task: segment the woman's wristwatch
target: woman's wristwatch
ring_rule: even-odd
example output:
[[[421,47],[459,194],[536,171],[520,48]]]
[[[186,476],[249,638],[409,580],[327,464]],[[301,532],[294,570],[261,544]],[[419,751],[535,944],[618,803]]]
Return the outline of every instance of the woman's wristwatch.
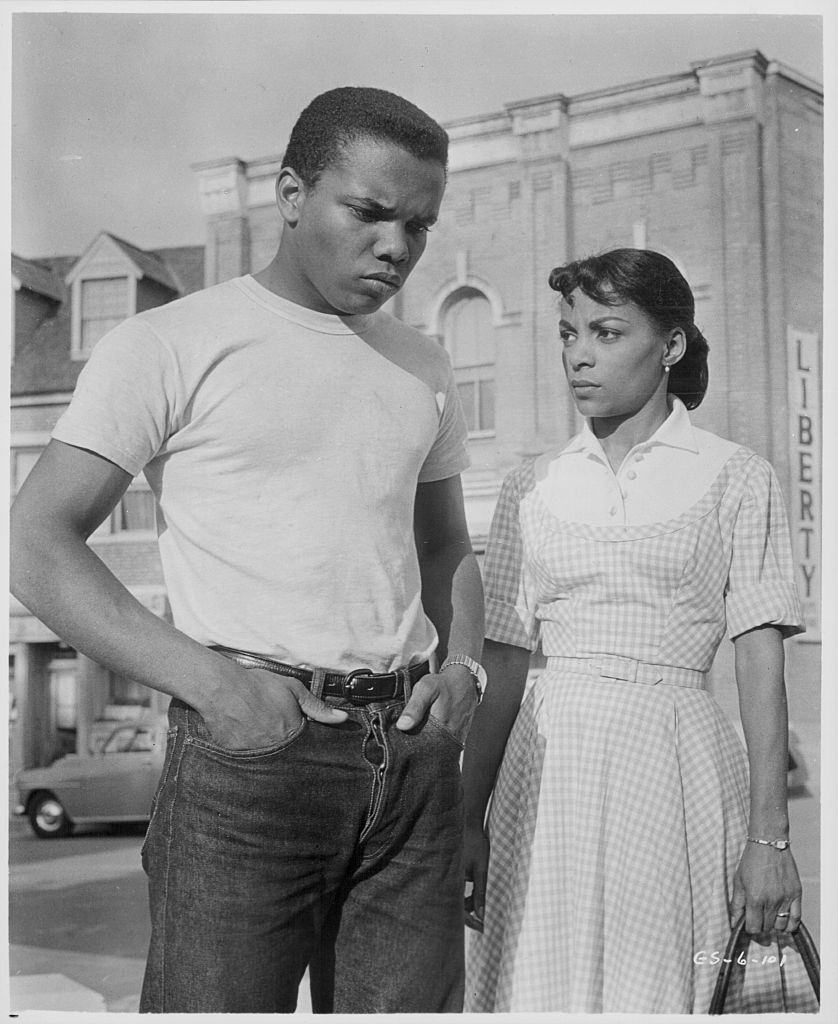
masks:
[[[780,851],[787,850],[790,846],[790,840],[780,839],[770,840],[748,836],[746,838],[748,842],[760,845],[769,846]]]
[[[447,656],[440,667],[439,671],[441,672],[451,665],[462,665],[467,668],[473,679],[477,695],[478,705],[482,699],[487,681],[487,676],[484,668],[475,660],[466,655],[455,654]]]

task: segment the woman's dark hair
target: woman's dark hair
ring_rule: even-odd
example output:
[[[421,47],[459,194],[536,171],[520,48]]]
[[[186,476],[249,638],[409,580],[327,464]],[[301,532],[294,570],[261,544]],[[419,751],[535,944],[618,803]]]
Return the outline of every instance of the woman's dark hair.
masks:
[[[317,96],[302,112],[293,128],[282,162],[283,167],[291,167],[309,187],[314,186],[325,169],[339,160],[346,146],[362,137],[397,144],[418,159],[437,161],[446,170],[448,155],[448,135],[442,127],[421,109],[398,95],[377,88],[348,86],[330,90]]]
[[[668,392],[680,398],[688,409],[694,409],[702,402],[708,386],[708,344],[694,322],[694,298],[687,281],[669,258],[655,251],[624,248],[574,261],[551,272],[549,278],[550,287],[561,294],[566,301],[572,304],[571,295],[577,288],[590,298],[603,305],[615,305],[630,302],[639,308],[662,330],[683,329],[686,339],[686,349],[683,357],[670,367]]]

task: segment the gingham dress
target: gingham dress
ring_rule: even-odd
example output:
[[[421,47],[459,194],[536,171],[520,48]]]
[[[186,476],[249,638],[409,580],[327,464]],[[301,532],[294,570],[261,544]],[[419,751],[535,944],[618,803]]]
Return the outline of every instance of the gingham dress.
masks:
[[[546,670],[529,686],[508,742],[488,816],[491,851],[484,934],[469,933],[466,1010],[470,1012],[707,1012],[718,968],[709,958],[726,945],[733,874],[743,847],[747,821],[748,769],[743,745],[731,724],[702,686],[726,628],[731,636],[768,622],[790,635],[802,629],[782,500],[772,467],[749,450],[729,445],[719,473],[699,501],[663,522],[608,526],[563,520],[549,506],[538,483],[546,475],[531,461],[506,478],[496,511],[484,570],[489,638],[534,650],[539,640],[548,659]],[[760,963],[735,982],[728,1010],[779,1010],[777,979]],[[760,957],[772,951],[754,945]]]

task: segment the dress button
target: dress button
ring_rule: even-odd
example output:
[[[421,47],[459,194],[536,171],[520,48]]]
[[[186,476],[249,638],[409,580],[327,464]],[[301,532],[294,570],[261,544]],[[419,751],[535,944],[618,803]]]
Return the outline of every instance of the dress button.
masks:
[[[614,516],[615,516],[617,512],[617,508],[613,505],[609,510],[609,515]]]
[[[627,478],[631,480],[635,480],[637,475],[635,471],[631,470],[629,470],[627,474]]]
[[[638,453],[635,457],[635,461],[639,462],[643,461],[644,457],[642,453]]]

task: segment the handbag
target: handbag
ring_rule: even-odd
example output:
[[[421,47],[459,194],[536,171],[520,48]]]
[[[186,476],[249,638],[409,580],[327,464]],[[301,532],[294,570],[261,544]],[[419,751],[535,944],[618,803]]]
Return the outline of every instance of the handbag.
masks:
[[[743,913],[733,926],[716,983],[708,1013],[713,1016],[723,1014],[734,963],[749,941],[748,933],[744,931],[745,917]],[[820,1006],[820,961],[818,951],[805,925],[801,922],[795,932],[788,934],[804,966],[817,1001]],[[789,1012],[785,1005],[785,993],[783,993],[784,1012]]]

